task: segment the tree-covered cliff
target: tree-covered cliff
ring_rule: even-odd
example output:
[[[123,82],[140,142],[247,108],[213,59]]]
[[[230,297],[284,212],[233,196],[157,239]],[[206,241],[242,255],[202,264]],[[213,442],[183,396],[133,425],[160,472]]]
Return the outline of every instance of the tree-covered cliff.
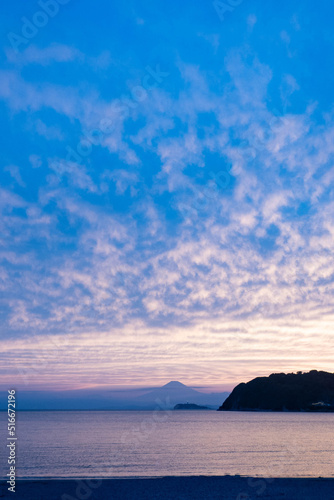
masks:
[[[313,370],[307,373],[302,372],[286,374],[282,373],[272,374],[268,377],[259,377],[254,379],[247,383],[242,383],[235,387],[232,392],[219,409],[220,410],[263,410],[282,411],[286,410],[295,411],[334,411],[334,373]]]

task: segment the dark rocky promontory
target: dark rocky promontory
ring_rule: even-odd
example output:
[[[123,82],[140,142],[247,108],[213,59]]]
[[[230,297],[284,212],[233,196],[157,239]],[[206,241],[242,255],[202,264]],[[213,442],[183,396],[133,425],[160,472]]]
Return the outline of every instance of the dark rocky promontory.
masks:
[[[281,373],[272,374],[268,377],[259,377],[254,379],[247,383],[242,383],[235,387],[232,392],[219,409],[220,411],[237,410],[245,411],[249,410],[286,411],[304,411],[325,412],[334,411],[334,373],[330,373],[322,371],[313,370],[306,373],[299,372],[287,374]]]
[[[210,408],[206,406],[201,406],[196,404],[186,403],[184,404],[178,404],[174,406],[174,410],[209,410]]]

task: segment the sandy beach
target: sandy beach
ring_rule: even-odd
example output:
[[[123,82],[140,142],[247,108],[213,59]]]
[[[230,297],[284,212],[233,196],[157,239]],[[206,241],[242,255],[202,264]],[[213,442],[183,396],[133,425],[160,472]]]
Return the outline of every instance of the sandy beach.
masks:
[[[256,499],[295,500],[324,499],[329,500],[334,499],[334,478],[327,479],[321,478],[276,478],[248,478],[236,476],[195,476],[190,477],[173,477],[130,479],[77,480],[51,480],[47,479],[33,480],[17,480],[15,494],[8,492],[6,482],[2,480],[0,498],[11,498],[18,500],[112,500],[118,499],[127,500],[143,499],[147,500],[164,499],[182,500],[195,499],[245,500]]]

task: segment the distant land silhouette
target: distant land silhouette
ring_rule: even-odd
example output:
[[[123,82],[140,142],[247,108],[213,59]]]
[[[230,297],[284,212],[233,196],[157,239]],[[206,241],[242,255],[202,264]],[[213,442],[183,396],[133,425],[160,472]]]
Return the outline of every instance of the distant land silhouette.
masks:
[[[188,403],[184,403],[186,404],[178,404],[174,406],[174,410],[210,410],[210,408],[206,406],[202,406],[194,404]]]
[[[60,391],[25,391],[23,390],[18,392],[17,409],[22,410],[139,410],[172,409],[177,403],[189,402],[200,405],[208,406],[212,409],[217,409],[229,394],[228,392],[212,393],[205,393],[197,391],[177,381],[172,381],[161,387],[152,389],[132,389],[118,390],[96,389],[87,389]],[[0,392],[0,410],[6,410],[7,392]]]
[[[259,377],[252,380],[247,383],[242,383],[235,387],[230,395],[219,408],[220,411],[237,410],[245,411],[250,410],[293,411],[321,411],[323,412],[334,411],[334,373],[313,370],[306,373],[299,372],[286,374],[282,373],[271,374],[269,377]]]
[[[137,404],[140,403],[142,407],[149,409],[155,408],[159,404],[164,408],[171,408],[183,401],[199,405],[204,405],[217,410],[221,403],[222,398],[225,399],[230,394],[226,392],[220,393],[203,393],[195,390],[185,385],[178,381],[172,381],[163,386],[138,397],[132,402]]]

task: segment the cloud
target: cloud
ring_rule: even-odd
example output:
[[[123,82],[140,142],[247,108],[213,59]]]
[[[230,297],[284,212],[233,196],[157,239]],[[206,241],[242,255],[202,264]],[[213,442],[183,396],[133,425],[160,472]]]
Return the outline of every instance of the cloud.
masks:
[[[279,167],[287,158],[292,175],[301,169],[294,162],[306,169],[309,152],[323,135],[311,125],[309,114],[284,116],[267,134],[268,123],[273,115],[262,105],[271,73],[255,60],[251,69],[243,68],[241,58],[237,58],[227,66],[233,81],[228,91],[229,99],[210,90],[205,78],[194,66],[181,65],[184,80],[190,87],[190,93],[166,99],[162,90],[158,105],[154,99],[142,108],[145,118],[156,123],[168,123],[169,137],[160,136],[161,127],[148,128],[145,120],[137,134],[126,140],[127,122],[97,147],[114,151],[110,141],[117,137],[115,152],[123,142],[130,151],[135,143],[136,172],[131,166],[133,162],[129,156],[122,156],[128,168],[103,169],[98,176],[85,165],[59,159],[49,164],[56,177],[48,176],[49,184],[41,190],[40,208],[43,212],[52,199],[57,203],[57,210],[53,217],[45,220],[42,236],[58,248],[66,236],[57,228],[58,220],[67,219],[69,237],[75,243],[72,252],[66,255],[60,271],[57,256],[48,261],[48,272],[33,293],[36,307],[24,309],[24,318],[28,314],[43,329],[52,331],[66,325],[76,330],[87,323],[105,328],[109,321],[120,326],[126,316],[139,318],[152,325],[172,322],[192,325],[205,318],[235,315],[251,317],[260,311],[270,317],[278,312],[286,315],[291,303],[301,304],[305,296],[314,304],[323,302],[321,295],[314,285],[314,273],[319,273],[318,279],[332,276],[330,256],[323,249],[322,272],[312,266],[315,258],[308,246],[309,232],[302,219],[286,219],[286,211],[296,211],[301,201],[309,198],[311,186],[297,176],[297,191],[290,186],[294,179],[279,176]],[[131,224],[128,215],[107,216],[102,209],[78,193],[74,195],[72,188],[104,197],[115,188],[116,198],[128,194],[133,200]],[[228,193],[208,178],[207,159],[216,154],[231,164],[227,185]],[[172,198],[172,208],[180,213],[177,235],[169,235],[165,208],[156,204],[155,197],[166,190]],[[159,166],[153,177],[152,192],[137,173],[144,167],[148,150]],[[215,114],[215,128],[198,135],[198,117],[202,112]],[[328,224],[317,210],[308,223],[308,229],[314,225],[326,235],[330,234]],[[11,314],[10,324],[22,332],[25,324],[16,308]],[[241,140],[249,140],[248,148],[234,144],[230,136],[232,128]],[[52,290],[59,290],[48,313],[42,312]],[[184,124],[184,131],[175,137],[171,125],[177,121]],[[33,276],[33,271],[23,281],[23,289],[30,293]],[[252,110],[239,114],[238,110],[245,102],[258,112],[256,121]],[[325,190],[331,179],[328,171],[321,182]],[[256,88],[251,81],[256,73],[262,75]],[[332,243],[330,236],[322,236],[322,245]],[[254,135],[261,137],[260,149],[252,140]],[[189,175],[189,165],[196,169],[195,175]],[[249,163],[249,147],[255,156]],[[329,157],[322,148],[323,162]],[[263,158],[265,167],[257,170]],[[294,161],[290,150],[299,156]],[[230,114],[232,101],[236,109]],[[12,219],[8,219],[9,231]]]
[[[333,316],[329,311],[311,310],[296,318],[292,310],[290,318],[277,318],[276,323],[259,317],[244,325],[239,321],[227,320],[219,324],[216,320],[205,321],[191,330],[181,327],[155,328],[154,332],[139,323],[129,324],[126,329],[95,332],[82,332],[78,334],[35,336],[21,340],[0,340],[2,361],[6,363],[6,372],[2,372],[2,386],[14,385],[22,390],[29,388],[64,389],[79,387],[120,386],[132,385],[134,380],[139,385],[145,385],[148,375],[157,387],[173,377],[189,384],[227,384],[232,387],[236,380],[240,382],[252,378],[255,363],[258,375],[266,375],[274,371],[291,370],[308,370],[312,368],[330,370],[332,358],[329,353],[324,351],[318,341],[320,330],[323,339],[332,345],[331,328]]]
[[[18,53],[13,50],[7,48],[7,59],[12,63],[22,65],[33,64],[39,64],[45,66],[55,62],[57,63],[72,62],[76,60],[83,60],[84,56],[80,51],[72,47],[60,44],[53,44],[42,49],[34,45],[30,45],[22,52]]]
[[[38,134],[44,137],[48,140],[62,140],[64,139],[64,135],[58,127],[53,126],[49,126],[39,119],[38,118],[34,124],[36,131]]]
[[[18,67],[22,67],[33,64],[46,67],[56,63],[73,63],[86,64],[96,70],[103,69],[107,69],[111,63],[111,59],[110,52],[106,50],[102,51],[97,57],[89,56],[74,47],[58,43],[53,43],[46,47],[42,48],[35,45],[29,45],[24,51],[20,52],[15,51],[12,49],[6,49],[6,54],[8,62]]]
[[[148,378],[190,380],[193,370],[200,384],[235,380],[242,371],[243,377],[285,369],[329,368],[333,349],[330,333],[334,300],[334,274],[332,254],[334,233],[332,181],[333,177],[334,131],[332,110],[323,111],[316,98],[298,101],[305,88],[301,67],[283,69],[272,57],[257,53],[247,41],[226,45],[226,36],[197,30],[198,51],[193,58],[175,50],[170,68],[162,54],[161,61],[148,72],[146,54],[139,63],[120,50],[120,62],[94,45],[97,58],[69,45],[30,46],[15,59],[10,53],[0,79],[0,96],[17,137],[5,146],[7,159],[0,196],[1,226],[0,249],[0,287],[4,293],[0,307],[4,337],[0,343],[4,350],[3,359],[10,363],[9,378],[17,374],[17,365],[28,370],[30,358],[33,373],[29,383],[38,385],[39,373],[47,385],[81,384],[84,377],[92,384],[146,382]],[[257,36],[260,17],[257,11],[244,19],[245,37]],[[123,79],[109,67],[117,62],[120,73],[126,65],[127,77]],[[162,67],[169,76],[152,78],[152,69]],[[33,371],[42,352],[46,365]],[[289,31],[281,35],[284,43],[291,44]],[[73,73],[61,75],[65,64]],[[132,90],[141,86],[146,92],[136,93]]]
[[[5,172],[9,172],[10,176],[14,179],[19,186],[24,187],[25,187],[25,184],[21,176],[19,167],[15,165],[9,165],[8,167],[7,165],[4,169]]]

